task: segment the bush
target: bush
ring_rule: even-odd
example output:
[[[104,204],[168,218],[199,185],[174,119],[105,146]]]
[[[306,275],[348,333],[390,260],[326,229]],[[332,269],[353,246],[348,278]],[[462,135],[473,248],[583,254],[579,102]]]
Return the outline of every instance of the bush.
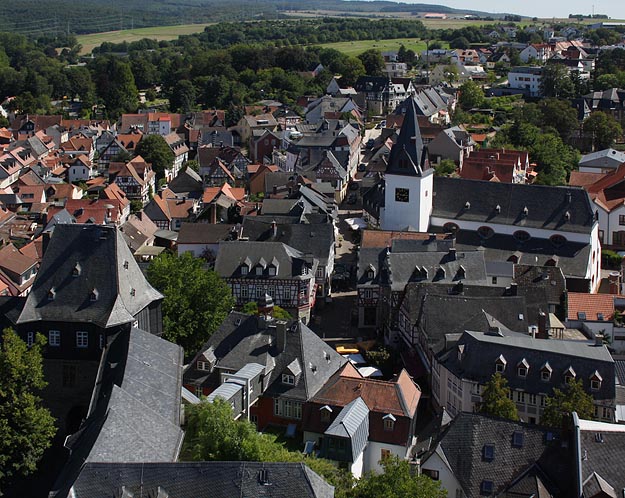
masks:
[[[615,269],[620,269],[621,264],[623,259],[624,258],[614,251],[603,249],[601,255],[602,253],[602,265],[604,268]]]

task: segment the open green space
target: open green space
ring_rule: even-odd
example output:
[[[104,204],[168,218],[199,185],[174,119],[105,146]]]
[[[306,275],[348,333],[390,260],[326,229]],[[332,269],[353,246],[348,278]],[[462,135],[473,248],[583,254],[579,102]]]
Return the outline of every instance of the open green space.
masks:
[[[375,49],[381,52],[390,51],[397,51],[403,43],[407,50],[412,50],[416,53],[426,50],[426,41],[413,38],[397,38],[399,39],[375,40],[363,40],[323,44],[322,47],[327,48],[332,48],[350,56],[356,56],[370,49]],[[449,44],[443,43],[444,48]]]
[[[182,35],[187,35],[195,33],[202,32],[208,24],[193,24],[166,26],[157,26],[153,27],[95,33],[77,36],[78,41],[82,46],[81,53],[85,54],[91,52],[92,49],[106,42],[119,43],[126,41],[129,42],[137,41],[145,38],[154,39],[158,41],[175,39]]]

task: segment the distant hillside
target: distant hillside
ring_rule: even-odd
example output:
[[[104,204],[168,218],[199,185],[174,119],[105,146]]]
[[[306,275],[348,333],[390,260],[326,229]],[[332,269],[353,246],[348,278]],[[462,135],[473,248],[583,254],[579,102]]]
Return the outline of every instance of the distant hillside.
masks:
[[[501,16],[477,11],[451,8],[442,5],[412,4],[382,1],[338,0],[141,0],[80,0],[21,0],[0,2],[0,31],[10,31],[32,36],[48,35],[53,36],[63,33],[83,34],[142,27],[257,19],[274,19],[283,17],[285,11],[313,10],[362,13],[423,12]]]

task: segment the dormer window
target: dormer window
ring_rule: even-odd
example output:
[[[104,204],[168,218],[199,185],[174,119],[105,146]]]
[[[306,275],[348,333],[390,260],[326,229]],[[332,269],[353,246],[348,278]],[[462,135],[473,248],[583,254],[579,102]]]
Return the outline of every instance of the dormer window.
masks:
[[[496,373],[503,373],[505,370],[507,364],[507,360],[501,355],[496,359],[495,363],[495,367]]]
[[[466,277],[466,272],[465,268],[461,265],[460,265],[457,271],[457,273],[456,275],[458,279],[465,279]]]
[[[55,288],[53,287],[48,291],[47,295],[47,299],[50,300],[50,301],[55,299],[56,293]]]
[[[495,448],[493,444],[485,444],[483,447],[483,460],[489,462],[494,460],[495,452]]]
[[[287,374],[282,374],[282,384],[288,385],[292,386],[295,385],[295,378],[293,375]]]
[[[573,366],[569,366],[569,367],[564,373],[564,381],[566,385],[570,384],[574,381],[576,377],[576,373],[572,367]]]
[[[590,378],[591,390],[596,391],[601,390],[602,378],[601,376],[597,370],[595,370],[593,374],[592,374]]]
[[[387,414],[383,417],[384,425],[384,430],[387,431],[393,431],[395,426],[396,418],[391,413]]]
[[[322,422],[329,422],[331,418],[331,415],[333,411],[331,407],[327,405],[324,405],[324,406],[320,408],[320,418]]]
[[[210,363],[205,361],[197,361],[197,370],[200,371],[210,371]]]
[[[264,270],[262,266],[257,266],[255,270],[255,275],[258,276],[262,276],[263,274],[263,270]]]
[[[81,267],[79,263],[76,263],[76,264],[72,270],[72,275],[73,277],[77,277],[80,276],[81,272]]]
[[[241,275],[248,275],[249,269],[247,265],[241,265],[240,270]]]
[[[366,274],[367,279],[369,280],[373,280],[375,277],[375,269],[373,265],[371,264],[370,264],[367,269]]]
[[[487,226],[480,226],[477,231],[479,236],[483,239],[487,239],[491,238],[494,234],[495,233],[493,229],[491,227]]]
[[[522,378],[526,378],[529,369],[529,365],[526,359],[524,357],[517,365],[517,373],[518,377]]]
[[[94,302],[98,300],[99,294],[98,290],[94,288],[90,293],[89,297],[91,302]]]
[[[540,373],[541,371],[541,380],[545,382],[546,382],[550,381],[552,372],[552,368],[550,366],[548,362],[546,362],[541,368]]]
[[[276,267],[272,265],[268,267],[268,272],[269,276],[276,276]]]

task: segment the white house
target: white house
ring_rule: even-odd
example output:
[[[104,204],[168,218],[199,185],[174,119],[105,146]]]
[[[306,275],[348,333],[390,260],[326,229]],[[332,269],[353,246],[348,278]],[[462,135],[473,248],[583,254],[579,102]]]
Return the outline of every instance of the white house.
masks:
[[[542,67],[513,67],[508,74],[508,88],[522,90],[531,96],[536,97],[541,95]]]

